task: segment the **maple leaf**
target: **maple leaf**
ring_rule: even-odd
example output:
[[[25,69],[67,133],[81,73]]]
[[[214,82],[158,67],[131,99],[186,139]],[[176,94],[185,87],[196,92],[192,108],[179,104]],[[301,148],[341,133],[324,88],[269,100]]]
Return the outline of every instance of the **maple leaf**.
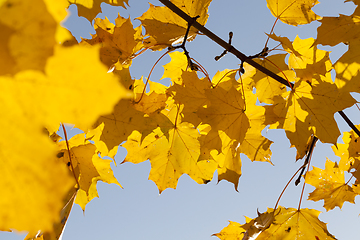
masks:
[[[135,80],[134,85],[134,93],[136,96],[136,100],[133,104],[133,107],[137,110],[142,112],[148,115],[155,113],[157,113],[166,107],[169,97],[166,93],[166,87],[161,84],[156,82],[148,81],[148,84],[150,88],[150,92],[145,94],[146,87],[142,80]]]
[[[169,111],[169,116],[173,123],[172,127],[166,132],[162,132],[160,128],[156,128],[141,141],[141,135],[139,132],[135,131],[122,146],[126,148],[128,152],[124,162],[129,162],[138,163],[149,159],[151,164],[151,169],[149,179],[155,182],[161,192],[167,188],[176,188],[177,182],[179,178],[182,174],[187,174],[199,183],[203,183],[209,180],[202,177],[210,175],[206,173],[203,174],[207,169],[200,169],[197,165],[198,159],[200,155],[200,143],[198,139],[200,135],[197,129],[189,123],[179,121],[176,107]]]
[[[275,103],[274,102],[274,97],[278,96],[286,92],[286,86],[285,86],[267,75],[253,68],[253,70],[256,73],[250,78],[254,81],[254,86],[256,89],[256,94],[260,102],[271,104]],[[276,54],[278,55],[273,55],[266,58],[262,60],[256,60],[259,64],[265,67],[278,75],[282,77],[286,76],[286,77],[291,83],[295,78],[295,74],[293,70],[284,70],[288,68],[285,63],[285,59],[286,55],[284,54]]]
[[[265,108],[272,109],[279,118],[278,122],[271,125],[271,128],[283,128],[285,131],[292,145],[296,147],[300,157],[304,156],[306,152],[308,139],[313,133],[323,142],[331,143],[335,144],[340,133],[340,132],[334,119],[334,113],[348,107],[352,106],[356,101],[349,95],[345,95],[340,92],[334,83],[330,83],[329,81],[315,82],[315,79],[312,85],[303,81],[296,82],[292,90],[283,94],[283,98],[279,98],[277,103],[273,106]],[[322,107],[327,105],[327,108]]]
[[[277,36],[273,33],[271,34],[266,34],[268,37],[278,42],[280,42],[284,50],[291,54],[295,54],[294,55],[299,57],[302,55],[297,51],[295,49],[292,43],[287,37],[283,37]]]
[[[73,165],[68,169],[73,170],[78,179],[79,187],[75,201],[75,203],[79,204],[84,211],[86,204],[96,197],[99,197],[97,192],[96,185],[98,180],[108,183],[114,183],[121,186],[113,175],[110,164],[113,161],[100,158],[98,155],[99,150],[97,149],[96,145],[90,143],[85,137],[85,134],[79,134],[70,139],[67,144],[63,140],[59,144],[62,154],[61,160],[68,165]],[[68,143],[70,150],[71,159],[69,158],[69,154],[67,148]],[[97,138],[99,136],[93,135],[93,137]],[[97,131],[98,135],[101,132]]]
[[[321,24],[317,30],[317,38],[314,44],[318,44],[334,46],[342,42],[347,43],[352,40],[358,39],[360,30],[359,23],[360,25],[360,9],[357,7],[352,15],[348,16],[340,14],[340,17],[325,17],[320,20]]]
[[[173,83],[176,83],[180,85],[182,84],[182,79],[181,77],[183,73],[183,71],[191,71],[191,69],[188,69],[188,61],[184,53],[176,51],[175,52],[171,52],[168,54],[171,58],[171,61],[163,66],[164,68],[164,73],[161,79],[168,78],[170,78]]]
[[[335,82],[341,91],[346,92],[360,92],[359,77],[360,63],[358,59],[359,57],[359,46],[360,40],[355,40],[350,42],[348,51],[334,64],[334,66],[336,73],[336,77]]]
[[[219,233],[212,235],[218,237],[222,240],[244,240],[257,239],[258,236],[271,225],[274,219],[274,211],[269,208],[267,212],[260,214],[258,211],[258,218],[253,219],[246,217],[246,223],[242,225],[238,223],[230,221],[230,224],[226,227]]]
[[[80,43],[85,45],[88,44],[92,45],[99,44],[101,45],[100,54],[100,58],[103,63],[109,67],[116,67],[117,69],[121,69],[126,66],[127,68],[131,63],[131,56],[136,52],[143,46],[141,43],[141,36],[139,40],[137,36],[141,34],[141,28],[134,29],[130,19],[123,18],[119,15],[115,20],[115,25],[110,22],[107,18],[103,19],[96,18],[95,21],[94,26],[96,33],[90,40],[85,39]]]
[[[146,34],[151,38],[145,41],[150,42],[150,45],[153,50],[160,50],[173,44],[182,43],[187,27],[187,22],[180,17],[167,7],[156,7],[150,3],[150,7],[139,19],[146,30]],[[211,0],[192,1],[190,0],[174,0],[173,3],[190,16],[193,17],[199,16],[196,21],[205,26],[208,16],[207,11],[210,4]],[[196,37],[197,30],[191,26],[187,40],[190,41]]]
[[[211,124],[213,130],[217,131],[220,130],[224,132],[232,139],[234,139],[241,143],[244,138],[249,126],[249,121],[245,113],[245,104],[244,99],[241,92],[237,91],[235,87],[231,86],[230,89],[226,90],[220,86],[216,88],[210,89],[205,90],[205,96],[209,99],[210,103],[206,108],[202,108],[198,110],[198,116],[202,119],[203,123]]]
[[[285,239],[336,239],[328,231],[325,223],[321,222],[318,218],[320,211],[312,209],[299,209],[290,208],[278,207],[274,215],[274,219],[271,225],[256,238],[257,240],[268,239],[266,240]],[[272,209],[268,209],[267,213],[274,211]]]
[[[135,109],[132,105],[132,101],[123,99],[116,104],[112,113],[107,115],[101,116],[96,122],[93,126],[97,126],[104,122],[104,129],[100,139],[105,142],[108,149],[112,149],[127,139],[127,137],[131,134],[133,130],[141,130],[145,124],[144,113]]]
[[[74,184],[74,179],[69,175],[65,165],[56,160],[56,148],[50,141],[47,135],[40,131],[41,126],[37,121],[31,122],[27,121],[28,117],[26,113],[18,102],[18,98],[15,91],[14,95],[7,93],[4,79],[0,79],[0,83],[2,91],[0,98],[0,105],[3,111],[0,123],[4,128],[1,135],[0,144],[1,151],[0,156],[0,172],[1,176],[0,183],[1,194],[0,205],[0,218],[7,221],[0,221],[0,229],[15,229],[18,231],[27,231],[34,236],[39,230],[46,231],[52,231],[54,221],[58,223],[59,213],[63,206],[62,199]],[[14,82],[11,78],[8,82]]]
[[[344,202],[347,201],[354,203],[354,199],[357,194],[352,190],[352,188],[345,183],[344,171],[339,168],[337,164],[327,159],[325,166],[325,170],[320,169],[314,166],[310,172],[306,173],[305,180],[306,184],[307,183],[312,185],[317,188],[310,194],[308,199],[313,201],[324,200],[324,207],[327,211],[332,209],[337,206],[341,208]]]
[[[137,96],[138,102],[133,100],[125,99],[119,101],[115,106],[112,113],[99,117],[93,126],[98,126],[104,122],[104,129],[100,139],[102,141],[106,144],[107,148],[111,150],[127,139],[134,130],[147,134],[159,126],[158,122],[164,123],[163,127],[165,126],[170,126],[170,123],[166,123],[166,117],[158,112],[166,106],[167,96],[163,93],[156,93],[156,86],[160,84],[150,83],[151,89],[149,93],[143,93],[144,86],[145,86],[141,79],[140,80],[132,81],[131,85],[135,96]]]
[[[273,15],[284,23],[296,26],[298,25],[307,24],[315,20],[320,19],[315,13],[310,9],[320,2],[316,0],[267,0],[267,5]]]
[[[345,144],[339,143],[338,142],[336,146],[332,146],[332,148],[335,154],[341,158],[339,162],[338,167],[343,171],[350,171],[350,169],[354,167],[354,161],[355,159],[359,159],[359,155],[360,143],[359,138],[356,133],[352,130],[349,132],[344,132],[343,135],[342,139],[344,143]],[[355,126],[355,127],[359,128],[360,126],[359,125]]]
[[[261,135],[261,131],[266,127],[265,120],[266,120],[264,116],[266,113],[266,109],[262,106],[256,105],[257,98],[255,94],[249,89],[245,89],[246,109],[245,113],[249,120],[250,125],[248,130],[243,140],[238,148],[239,152],[246,154],[248,158],[252,161],[266,161],[272,164],[270,160],[272,155],[270,147],[273,142]]]
[[[298,79],[307,81],[311,83],[312,79],[314,78],[318,80],[320,79],[319,75],[325,76],[332,68],[332,64],[329,57],[330,52],[324,50],[320,50],[314,45],[315,39],[311,38],[301,39],[297,36],[296,37],[293,43],[294,48],[300,55],[299,57],[296,53],[291,53],[289,57],[288,64],[290,69],[295,69]]]
[[[27,231],[34,236],[39,230],[46,232],[54,231],[53,223],[59,223],[59,213],[63,206],[63,199],[74,184],[74,180],[69,174],[64,164],[60,163],[56,157],[56,148],[44,131],[44,127],[48,127],[50,132],[57,130],[60,122],[72,122],[86,130],[100,114],[104,114],[111,111],[113,103],[126,96],[126,91],[119,86],[116,77],[106,73],[106,69],[99,60],[98,48],[88,48],[76,46],[68,47],[62,47],[57,44],[59,32],[61,40],[66,36],[62,34],[58,22],[66,13],[65,8],[61,11],[62,1],[49,7],[40,1],[33,2],[28,7],[28,2],[19,2],[9,1],[1,6],[1,24],[8,27],[5,32],[13,35],[7,35],[1,40],[10,41],[13,48],[19,48],[17,53],[10,51],[16,62],[21,64],[12,67],[7,65],[13,75],[0,75],[0,84],[2,91],[0,102],[1,108],[5,111],[2,116],[1,123],[4,128],[0,141],[1,152],[0,161],[2,177],[0,183],[3,197],[0,202],[0,218],[8,220],[0,224],[1,229],[15,229],[19,231]],[[99,102],[98,98],[104,98],[106,102]],[[112,88],[105,91],[105,86]],[[7,41],[4,45],[9,46]]]
[[[229,221],[229,225],[226,227],[222,229],[220,233],[213,234],[213,236],[215,236],[222,240],[242,240],[243,238],[243,233],[247,231],[239,224],[239,223],[231,221]]]
[[[207,104],[209,101],[205,94],[205,90],[211,88],[211,84],[207,78],[199,79],[196,72],[187,72],[183,71],[181,78],[181,84],[176,83],[169,87],[167,91],[172,94],[174,99],[177,103],[184,104],[184,108],[182,114],[184,115],[183,120],[184,121],[192,123],[194,126],[198,126],[201,121],[197,114],[197,110]]]
[[[121,6],[125,8],[125,4],[128,5],[128,0],[68,0],[69,4],[76,4],[78,11],[79,16],[83,16],[84,17],[91,22],[95,18],[98,13],[101,13],[101,6],[100,8],[101,3],[105,3],[109,4],[113,6]]]
[[[106,68],[99,60],[98,47],[91,48],[78,46],[63,48],[56,48],[54,57],[49,59],[46,68],[46,72],[49,80],[39,80],[35,81],[31,75],[25,77],[29,80],[34,81],[33,87],[38,91],[42,91],[42,94],[37,94],[29,89],[29,94],[35,94],[31,97],[38,102],[47,102],[43,105],[50,106],[42,112],[42,116],[49,121],[54,123],[65,122],[74,124],[81,129],[86,130],[93,124],[100,114],[110,113],[114,105],[120,98],[128,98],[132,95],[120,86],[115,76],[106,72]],[[92,65],[90,69],[86,67]],[[40,84],[43,88],[35,84]],[[101,98],[101,103],[97,100]],[[58,90],[61,86],[61,91]]]
[[[8,1],[0,7],[0,29],[1,33],[0,42],[0,49],[1,53],[0,60],[0,74],[14,74],[19,71],[29,69],[44,71],[47,58],[53,55],[53,49],[56,42],[55,35],[56,32],[59,27],[56,20],[47,9],[48,5],[52,5],[41,0],[29,1]],[[60,4],[67,1],[58,1]],[[66,14],[65,8],[62,12]]]
[[[255,239],[260,240],[267,239],[265,240],[288,239],[335,239],[328,231],[325,223],[322,222],[318,219],[319,211],[312,209],[303,209],[285,208],[280,206],[275,211],[270,208],[264,213],[258,213],[258,217],[254,219],[246,218],[246,223],[241,225],[231,222],[228,227],[224,228],[220,233],[214,235],[223,240],[235,240],[242,239],[240,240]]]
[[[222,139],[223,144],[222,151],[216,156],[213,151],[211,154],[218,165],[217,169],[218,173],[218,181],[226,180],[234,184],[235,190],[237,190],[239,179],[241,175],[241,166],[240,153],[237,149],[237,141],[233,140],[228,141],[226,134],[219,134]]]

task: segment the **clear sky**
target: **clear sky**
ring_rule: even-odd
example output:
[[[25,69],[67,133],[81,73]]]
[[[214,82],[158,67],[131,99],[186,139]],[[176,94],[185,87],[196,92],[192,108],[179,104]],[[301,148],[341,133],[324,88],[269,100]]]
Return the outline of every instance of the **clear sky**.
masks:
[[[64,233],[63,240],[131,239],[136,240],[179,240],[188,239],[205,240],[218,239],[210,236],[228,225],[228,220],[244,223],[244,215],[253,218],[257,216],[257,209],[261,212],[266,211],[267,207],[273,208],[278,197],[288,180],[301,165],[301,161],[295,163],[295,150],[291,148],[283,130],[264,130],[264,135],[275,142],[271,147],[273,167],[268,163],[252,162],[241,154],[243,175],[241,176],[237,193],[231,183],[224,181],[217,183],[216,173],[213,181],[205,185],[199,185],[186,175],[180,177],[177,190],[167,189],[160,196],[156,185],[148,179],[150,165],[149,161],[136,165],[129,163],[113,166],[114,173],[123,188],[98,182],[98,189],[100,198],[92,200],[87,206],[84,214],[78,205],[74,205]],[[266,0],[213,0],[209,9],[210,18],[205,26],[227,41],[229,30],[234,32],[233,45],[247,55],[256,54],[263,49],[266,39],[265,32],[269,32],[275,20],[266,6]],[[314,188],[308,185],[301,208],[313,208],[321,210],[320,219],[328,224],[328,230],[339,239],[353,240],[360,239],[355,234],[360,225],[360,206],[346,202],[341,210],[337,209],[328,212],[322,207],[323,201],[318,202],[306,201],[307,196]],[[228,54],[217,63],[213,58],[224,50],[204,36],[199,36],[192,42],[186,44],[191,56],[204,66],[212,77],[217,70],[238,68],[239,60]],[[147,10],[150,2],[154,5],[162,5],[158,0],[129,0],[130,7],[126,10],[120,7],[113,7],[103,4],[103,13],[98,16],[102,18],[106,15],[113,23],[119,11],[122,17],[130,17],[135,25],[139,25],[139,20],[133,20]],[[342,0],[325,0],[312,9],[320,16],[338,16],[338,14],[351,14],[355,8],[352,2],[344,4]],[[292,27],[279,22],[274,30],[277,35],[286,36],[292,41],[297,34],[301,38],[316,37],[316,29],[320,23],[314,23],[308,26]],[[163,52],[150,52],[135,59],[131,69],[132,77],[139,79],[142,75],[147,76],[152,66]],[[85,19],[76,17],[76,7],[71,7],[72,12],[65,25],[77,37],[90,38],[91,26]],[[323,169],[327,156],[333,161],[337,161],[329,145],[318,143],[314,151],[312,164]],[[280,202],[280,206],[297,208],[301,191],[301,185],[296,187],[292,183]],[[165,57],[155,69],[151,80],[159,79],[163,72],[163,66],[170,60]],[[23,239],[24,235],[0,232],[0,239],[9,240]],[[353,120],[355,124],[360,124],[359,111],[345,110],[346,114]],[[342,45],[330,55],[333,62],[346,50],[346,46]],[[126,156],[126,150],[120,148],[116,160],[119,164]],[[336,116],[342,132],[350,130],[340,117]],[[272,42],[269,47],[274,47],[276,43]]]

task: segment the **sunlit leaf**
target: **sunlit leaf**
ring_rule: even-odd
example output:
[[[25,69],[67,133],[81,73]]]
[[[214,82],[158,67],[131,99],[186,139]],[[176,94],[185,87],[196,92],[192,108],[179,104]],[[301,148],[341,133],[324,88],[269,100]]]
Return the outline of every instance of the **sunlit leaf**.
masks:
[[[347,201],[353,203],[356,195],[350,186],[345,183],[344,171],[339,168],[335,162],[335,164],[328,159],[325,164],[325,169],[323,170],[313,166],[313,170],[312,170],[306,174],[305,182],[312,185],[317,188],[309,195],[309,199],[315,201],[324,200],[324,206],[327,211],[332,209],[337,206],[341,208],[344,202]]]
[[[316,0],[267,0],[267,5],[273,15],[278,18],[283,22],[288,24],[297,26],[298,25],[307,24],[315,20],[320,19],[315,13],[310,9],[320,2]]]

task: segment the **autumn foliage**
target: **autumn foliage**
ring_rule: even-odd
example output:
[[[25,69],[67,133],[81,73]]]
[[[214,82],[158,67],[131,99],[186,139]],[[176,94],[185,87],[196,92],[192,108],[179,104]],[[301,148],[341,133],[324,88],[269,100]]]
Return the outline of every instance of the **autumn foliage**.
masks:
[[[341,207],[345,201],[353,203],[360,190],[357,183],[360,178],[359,132],[342,111],[356,103],[350,92],[360,92],[358,71],[360,70],[358,29],[359,7],[351,16],[327,17],[318,16],[311,10],[318,0],[267,0],[267,5],[274,17],[275,25],[278,20],[294,26],[320,21],[317,38],[293,39],[277,36],[272,29],[268,34],[269,40],[276,42],[283,53],[276,53],[265,44],[263,51],[256,55],[241,58],[240,68],[220,71],[211,79],[204,66],[194,60],[186,49],[187,41],[193,41],[200,32],[207,34],[195,24],[205,25],[209,16],[207,10],[211,0],[171,0],[177,7],[176,13],[168,7],[169,1],[161,0],[166,6],[152,6],[140,18],[141,26],[134,28],[130,19],[119,16],[113,24],[107,19],[94,18],[101,11],[100,2],[126,7],[128,1],[2,0],[0,4],[0,101],[2,112],[0,123],[3,129],[0,138],[0,220],[0,230],[6,231],[13,230],[30,232],[26,239],[59,239],[74,201],[84,210],[88,202],[97,196],[96,181],[119,184],[110,167],[120,143],[128,152],[123,162],[140,163],[149,160],[151,164],[149,179],[155,182],[160,193],[168,188],[176,188],[180,176],[186,174],[199,184],[207,184],[217,171],[219,181],[228,180],[237,188],[241,172],[240,154],[244,154],[253,161],[271,162],[271,141],[261,134],[264,128],[283,129],[292,146],[297,150],[296,160],[304,159],[304,164],[291,180],[299,173],[301,181],[316,187],[307,199],[315,201],[324,200],[325,210]],[[248,218],[244,224],[232,222],[215,236],[223,240],[248,239],[336,239],[328,231],[326,225],[318,219],[319,210],[279,207],[277,202],[274,207],[252,219]],[[162,77],[172,79],[169,87],[151,80],[150,75],[142,79],[133,79],[130,74],[132,60],[146,51],[162,51],[171,57]],[[91,39],[84,39],[79,43],[60,23],[65,17],[69,4],[77,4],[79,15],[92,21],[96,32]],[[327,159],[323,170],[316,167],[310,170],[312,152],[317,141],[333,144],[333,151],[342,159],[337,163]],[[328,51],[317,49],[318,45],[334,46],[340,43],[348,44],[348,51],[333,64],[330,60]],[[340,132],[333,115],[338,112],[344,116],[352,130],[343,134],[343,143],[338,143]],[[67,137],[64,124],[73,124],[84,132],[71,138]],[[354,183],[344,177],[344,172],[351,172]],[[178,14],[182,10],[192,21],[186,21]],[[224,54],[234,53],[235,46],[226,50]],[[256,66],[262,66],[272,73],[265,72]],[[64,140],[58,134],[58,130],[64,134]],[[26,197],[27,205],[20,203]],[[20,118],[27,121],[13,121]]]

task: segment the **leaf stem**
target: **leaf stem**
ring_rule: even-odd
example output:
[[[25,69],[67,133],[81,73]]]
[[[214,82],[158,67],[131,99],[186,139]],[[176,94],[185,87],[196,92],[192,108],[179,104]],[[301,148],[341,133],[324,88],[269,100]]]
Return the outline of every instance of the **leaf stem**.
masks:
[[[274,28],[276,24],[279,19],[280,18],[276,18],[276,19],[273,25],[269,34],[270,36],[273,32]],[[265,47],[267,47],[268,42],[270,38],[270,37],[269,35],[265,44]]]
[[[76,177],[73,165],[71,156],[70,149],[68,141],[67,133],[65,127],[63,123],[61,123],[61,124],[64,134],[65,139],[68,152],[69,159],[72,172],[75,180],[77,184],[77,191],[80,187],[80,185],[78,181],[78,178]]]
[[[274,207],[274,211],[276,210],[279,202],[282,196],[289,185],[294,178],[297,174],[304,166],[303,164],[293,175],[288,182],[282,191]]]
[[[143,90],[139,100],[133,102],[136,104],[139,103],[142,99],[143,95],[145,94],[146,88],[148,84],[149,80],[153,70],[154,70],[155,67],[162,58],[170,52],[173,50],[169,50],[167,51],[162,55],[161,56],[155,63],[151,69],[150,71],[147,79]],[[136,96],[135,97],[136,99]]]
[[[301,178],[302,174],[304,171],[306,165],[307,165],[307,169],[305,174],[309,171],[310,163],[312,154],[315,146],[318,139],[317,137],[313,136],[311,144],[307,154],[306,160],[305,161],[300,175],[298,181],[299,179],[298,183],[301,181],[299,180]],[[298,210],[300,210],[301,203],[303,198],[303,195],[305,187],[305,181],[304,181],[299,202]]]

